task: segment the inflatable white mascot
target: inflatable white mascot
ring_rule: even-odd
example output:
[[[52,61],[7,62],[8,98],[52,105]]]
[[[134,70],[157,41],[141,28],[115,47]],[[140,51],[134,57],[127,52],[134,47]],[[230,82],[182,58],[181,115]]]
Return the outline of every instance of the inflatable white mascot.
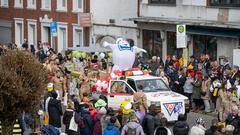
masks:
[[[111,44],[107,42],[104,42],[103,45],[105,47],[109,47],[111,48],[113,52],[112,55],[113,63],[114,65],[112,69],[112,73],[116,70],[120,70],[122,71],[128,68],[132,68],[133,65],[135,60],[135,54],[141,52],[145,52],[146,54],[146,50],[139,48],[136,46],[129,46],[131,45],[127,41],[122,38],[118,38],[115,44]]]

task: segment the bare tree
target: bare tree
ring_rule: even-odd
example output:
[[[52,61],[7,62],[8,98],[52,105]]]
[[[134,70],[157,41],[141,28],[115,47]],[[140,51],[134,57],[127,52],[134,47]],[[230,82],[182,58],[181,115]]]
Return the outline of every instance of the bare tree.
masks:
[[[33,55],[28,52],[22,51],[13,51],[9,50],[4,54],[0,57],[0,120],[2,124],[2,135],[11,135],[13,130],[14,123],[18,117],[23,111],[31,113],[36,113],[39,106],[40,101],[46,87],[47,83],[47,73],[44,68]]]

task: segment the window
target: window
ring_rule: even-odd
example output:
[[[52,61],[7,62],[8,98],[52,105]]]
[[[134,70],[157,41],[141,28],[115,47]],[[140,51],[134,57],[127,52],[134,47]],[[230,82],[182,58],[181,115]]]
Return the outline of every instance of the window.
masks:
[[[170,90],[166,85],[161,79],[149,79],[147,80],[137,80],[136,83],[138,89],[142,87],[143,91],[146,92],[153,92],[166,91],[170,91]]]
[[[147,51],[149,56],[146,56],[146,54],[144,54],[147,59],[147,57],[149,58],[153,56],[157,56],[162,57],[162,41],[160,31],[144,30],[143,31],[143,48]]]
[[[42,0],[42,8],[40,9],[47,10],[51,10],[51,0]]]
[[[167,54],[173,56],[171,55],[175,55],[179,58],[183,57],[182,56],[182,49],[177,48],[176,45],[176,33],[174,32],[167,32]]]
[[[8,7],[8,0],[1,0],[0,2],[0,6],[3,7]]]
[[[14,7],[17,8],[23,8],[23,0],[15,0],[14,3]]]
[[[149,0],[149,3],[154,4],[165,4],[176,5],[176,0]]]
[[[111,93],[124,93],[133,94],[133,91],[132,90],[125,82],[121,81],[112,81],[111,84]]]
[[[24,37],[24,24],[23,19],[19,18],[15,18],[15,45],[16,43],[18,47],[21,47],[22,43],[23,45]]]
[[[29,19],[28,22],[28,39],[29,45],[34,45],[35,46],[36,45],[37,31],[36,24],[36,20],[33,20]]]
[[[240,0],[209,0],[209,5],[212,6],[216,6],[231,7],[240,7]]]
[[[29,9],[36,9],[36,0],[28,0],[27,7]]]
[[[65,11],[66,13],[67,9],[67,0],[57,0],[57,11]]]
[[[67,33],[68,29],[67,31],[68,26],[67,23],[63,22],[58,22],[58,31],[57,29],[58,36],[57,34],[58,38],[58,43],[57,48],[58,52],[62,52],[64,49],[64,51],[66,50],[68,46],[67,47],[68,41],[68,31]]]
[[[73,0],[73,12],[83,12],[83,0]]]
[[[73,29],[73,39],[74,43],[73,41],[74,45],[72,46],[77,47],[83,47],[83,31],[80,27],[74,26]]]
[[[217,38],[212,36],[196,35],[194,35],[193,38],[193,53],[196,58],[200,58],[201,54],[209,54],[211,59],[216,60],[217,58]]]

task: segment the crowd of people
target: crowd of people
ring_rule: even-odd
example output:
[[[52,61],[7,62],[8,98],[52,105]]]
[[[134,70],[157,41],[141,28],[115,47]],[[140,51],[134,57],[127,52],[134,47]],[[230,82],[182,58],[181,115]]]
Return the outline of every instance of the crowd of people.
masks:
[[[118,111],[108,107],[106,98],[102,95],[95,101],[91,100],[91,87],[98,77],[98,70],[106,70],[107,66],[111,66],[111,63],[106,63],[107,58],[100,58],[98,54],[92,53],[91,55],[77,58],[72,58],[69,52],[59,53],[55,53],[53,49],[48,45],[42,45],[39,41],[38,51],[28,48],[27,41],[21,47],[33,53],[46,68],[48,72],[49,83],[41,107],[43,112],[39,111],[39,115],[41,119],[41,131],[46,134],[60,134],[65,126],[64,133],[71,135],[145,135],[200,135],[240,135],[240,125],[239,98],[237,92],[238,86],[240,82],[240,72],[238,66],[231,66],[227,59],[224,59],[224,64],[220,66],[218,61],[212,61],[208,54],[202,54],[199,60],[192,56],[190,58],[188,64],[184,67],[182,60],[177,58],[177,56],[168,56],[165,62],[159,57],[153,56],[151,60],[144,61],[142,56],[138,55],[134,64],[135,67],[149,70],[151,75],[158,76],[174,91],[189,97],[190,103],[191,111],[197,113],[201,112],[206,113],[217,114],[217,119],[213,119],[211,128],[207,130],[205,126],[206,122],[203,118],[196,118],[196,126],[190,127],[186,121],[186,115],[179,114],[178,121],[174,124],[172,132],[168,127],[168,123],[166,119],[159,108],[154,105],[146,106],[146,96],[142,90],[138,90],[134,95],[134,104],[127,101],[122,102]],[[30,130],[25,130],[31,126],[25,126],[21,131],[32,131]],[[78,70],[80,74],[73,75],[73,70]],[[23,120],[23,125],[30,125],[27,120]],[[75,84],[72,77],[74,75],[76,80]],[[70,92],[75,90],[79,92]]]

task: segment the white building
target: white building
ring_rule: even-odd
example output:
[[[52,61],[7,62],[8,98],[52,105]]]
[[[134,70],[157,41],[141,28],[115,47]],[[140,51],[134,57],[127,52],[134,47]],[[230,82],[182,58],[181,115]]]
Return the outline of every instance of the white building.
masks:
[[[97,46],[101,46],[103,41],[113,42],[114,43],[116,39],[116,38],[121,37],[130,39],[134,40],[135,43],[137,43],[139,32],[137,28],[137,25],[133,23],[133,21],[126,20],[129,18],[136,17],[137,17],[137,1],[135,0],[91,0],[91,9],[93,25],[90,31],[92,40],[92,45],[96,44]]]
[[[140,10],[140,16],[135,18],[130,18],[139,26],[141,33],[141,39],[139,44],[143,45],[143,48],[148,50],[150,55],[155,55],[162,56],[164,60],[167,55],[178,55],[180,58],[182,54],[182,49],[176,49],[176,24],[186,24],[187,28],[189,56],[194,55],[198,57],[201,53],[208,53],[214,59],[218,60],[222,57],[225,57],[232,61],[233,53],[233,49],[239,48],[240,28],[240,0],[222,1],[224,0],[141,0],[138,6]]]

